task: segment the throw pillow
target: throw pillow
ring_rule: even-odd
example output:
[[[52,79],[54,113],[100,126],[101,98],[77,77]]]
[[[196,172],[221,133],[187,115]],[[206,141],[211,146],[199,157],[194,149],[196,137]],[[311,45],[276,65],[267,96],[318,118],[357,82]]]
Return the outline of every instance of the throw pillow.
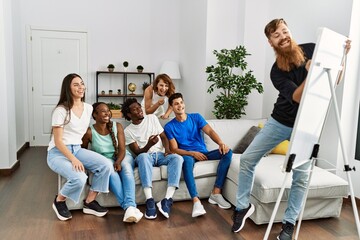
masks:
[[[233,150],[233,154],[234,153],[242,154],[245,151],[252,141],[256,135],[260,130],[260,128],[255,126],[252,126],[245,135],[235,147]]]
[[[275,154],[279,154],[286,155],[288,148],[289,142],[288,140],[284,140],[284,141],[277,145],[271,152],[271,153]]]

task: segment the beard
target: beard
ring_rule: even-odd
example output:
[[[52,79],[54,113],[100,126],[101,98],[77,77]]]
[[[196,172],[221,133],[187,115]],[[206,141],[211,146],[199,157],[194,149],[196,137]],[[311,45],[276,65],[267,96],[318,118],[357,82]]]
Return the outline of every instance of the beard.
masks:
[[[290,40],[290,44],[288,47],[284,48],[274,47],[274,49],[276,56],[276,63],[280,70],[289,72],[292,68],[299,67],[304,64],[306,59],[305,58],[304,53],[300,46],[293,40],[288,38],[287,38],[278,43],[280,44],[279,45],[284,41]]]

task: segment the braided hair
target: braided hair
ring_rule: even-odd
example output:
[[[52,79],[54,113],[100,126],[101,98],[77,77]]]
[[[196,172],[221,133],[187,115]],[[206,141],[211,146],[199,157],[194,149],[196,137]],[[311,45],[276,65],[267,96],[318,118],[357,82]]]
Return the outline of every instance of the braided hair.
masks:
[[[117,158],[119,151],[118,144],[116,140],[114,131],[113,130],[113,126],[114,122],[110,120],[107,124],[106,125],[107,128],[110,134],[113,143],[114,151],[115,149],[114,153],[113,158]],[[92,116],[95,121],[94,113],[98,113],[97,110],[98,106],[102,104],[106,105],[107,107],[107,104],[103,102],[98,102],[93,104],[93,109]],[[111,120],[112,115],[110,111],[110,118]]]

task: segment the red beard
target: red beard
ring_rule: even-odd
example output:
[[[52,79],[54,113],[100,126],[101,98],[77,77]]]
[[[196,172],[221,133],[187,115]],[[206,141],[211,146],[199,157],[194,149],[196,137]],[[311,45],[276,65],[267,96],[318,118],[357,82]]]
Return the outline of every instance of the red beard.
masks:
[[[291,39],[291,43],[290,43],[289,47],[285,48],[274,47],[274,49],[276,56],[276,63],[280,70],[286,71],[288,72],[295,67],[298,67],[305,63],[305,58],[304,53],[303,51],[295,41]],[[284,41],[289,40],[289,38],[287,38],[278,43],[280,44]]]

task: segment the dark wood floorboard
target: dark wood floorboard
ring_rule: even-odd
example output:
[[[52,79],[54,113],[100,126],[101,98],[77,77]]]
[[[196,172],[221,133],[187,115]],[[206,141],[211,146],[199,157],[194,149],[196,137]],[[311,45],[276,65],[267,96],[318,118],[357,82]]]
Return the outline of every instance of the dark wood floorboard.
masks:
[[[80,210],[72,211],[73,217],[70,221],[63,222],[58,220],[51,207],[52,202],[57,191],[57,176],[48,167],[46,163],[46,147],[31,147],[22,154],[20,167],[12,176],[0,177],[0,239],[8,240],[27,239],[129,239],[153,240],[172,239],[186,240],[229,239],[254,240],[263,239],[267,225],[256,225],[251,220],[247,221],[244,229],[239,233],[235,234],[230,231],[232,210],[222,210],[215,206],[208,204],[206,200],[202,201],[207,211],[205,216],[197,218],[191,218],[192,205],[190,201],[174,202],[170,218],[166,219],[160,215],[154,220],[147,220],[143,218],[138,224],[126,224],[122,222],[124,211],[120,208],[110,208],[109,214],[102,218],[83,214]],[[300,239],[309,240],[352,240],[358,238],[351,202],[346,199],[340,218],[334,218],[303,221],[300,233]],[[281,227],[280,223],[274,225],[269,239],[275,239]],[[144,205],[140,205],[140,210],[144,212]]]

